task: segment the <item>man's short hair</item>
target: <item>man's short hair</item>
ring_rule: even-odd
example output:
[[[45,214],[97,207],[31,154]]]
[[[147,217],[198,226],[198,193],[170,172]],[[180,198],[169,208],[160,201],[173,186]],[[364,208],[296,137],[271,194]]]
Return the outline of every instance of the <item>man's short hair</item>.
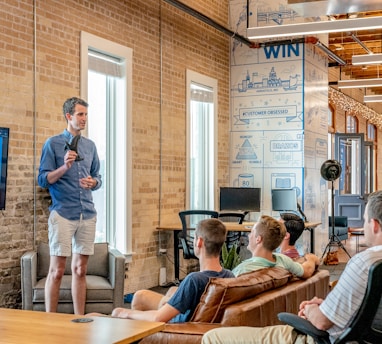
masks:
[[[369,194],[367,198],[367,214],[369,221],[372,219],[376,219],[382,226],[382,191],[380,190]]]
[[[298,215],[291,213],[284,213],[280,214],[280,216],[283,221],[284,219],[284,224],[288,233],[290,234],[289,244],[291,245],[295,245],[295,243],[301,235],[303,232],[305,228],[304,222]]]
[[[256,235],[261,236],[263,241],[263,247],[268,250],[273,251],[278,247],[279,247],[286,234],[286,229],[283,223],[277,220],[272,217],[267,215],[261,216],[256,225]]]
[[[66,113],[68,113],[71,115],[73,115],[75,110],[75,106],[78,104],[83,106],[88,107],[88,103],[82,99],[81,99],[77,97],[71,97],[73,98],[69,98],[64,102],[63,107],[63,114],[66,120]]]
[[[203,239],[206,250],[207,255],[215,257],[219,256],[223,245],[226,240],[226,228],[224,224],[220,220],[213,218],[209,219],[206,219],[199,222],[196,227],[195,234],[196,237],[200,237]]]

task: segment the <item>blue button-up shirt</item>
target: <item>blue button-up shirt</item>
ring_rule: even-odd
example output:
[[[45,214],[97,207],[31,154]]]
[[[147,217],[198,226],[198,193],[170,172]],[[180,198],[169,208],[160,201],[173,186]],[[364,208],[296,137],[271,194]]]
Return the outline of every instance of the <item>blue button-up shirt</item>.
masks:
[[[39,169],[38,184],[43,188],[48,188],[52,199],[52,205],[49,207],[50,211],[56,210],[59,215],[69,220],[79,220],[82,213],[83,219],[89,219],[96,216],[96,210],[94,206],[92,195],[92,191],[101,187],[100,162],[94,142],[82,136],[78,142],[78,146],[77,150],[79,155],[83,160],[74,162],[71,168],[55,183],[49,184],[47,178],[48,173],[55,170],[64,164],[65,148],[66,142],[71,142],[72,136],[65,128],[63,133],[48,139],[43,146]],[[79,179],[90,176],[97,181],[97,184],[92,190],[88,189],[80,188]]]

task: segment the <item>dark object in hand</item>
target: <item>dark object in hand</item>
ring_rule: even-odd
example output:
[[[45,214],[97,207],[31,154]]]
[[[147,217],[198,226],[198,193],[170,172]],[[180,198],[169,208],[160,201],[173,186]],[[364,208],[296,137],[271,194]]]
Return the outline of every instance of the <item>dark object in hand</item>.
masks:
[[[78,142],[80,138],[80,135],[79,135],[72,137],[71,143],[66,142],[65,146],[65,150],[71,150],[76,152],[77,154],[75,161],[82,161],[83,159],[78,153],[77,149],[78,145]]]

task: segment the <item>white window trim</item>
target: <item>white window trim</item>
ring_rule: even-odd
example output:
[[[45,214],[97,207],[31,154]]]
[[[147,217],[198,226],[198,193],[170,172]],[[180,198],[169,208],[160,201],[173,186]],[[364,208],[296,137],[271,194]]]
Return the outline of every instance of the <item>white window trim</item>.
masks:
[[[115,224],[121,236],[121,240],[118,240],[119,247],[116,247],[127,257],[127,261],[130,261],[133,253],[132,250],[132,55],[132,49],[96,36],[86,32],[82,31],[81,36],[80,77],[81,83],[80,92],[82,97],[86,100],[88,93],[88,52],[89,48],[103,52],[107,52],[126,61],[125,65],[126,85],[126,100],[125,126],[125,141],[119,143],[126,147],[126,189],[124,190],[126,207],[125,214],[124,223]]]
[[[186,129],[186,158],[186,209],[190,209],[190,169],[190,142],[188,138],[190,137],[190,102],[191,86],[190,88],[192,82],[206,86],[210,87],[213,91],[214,117],[214,180],[214,204],[216,209],[218,203],[217,200],[217,178],[218,158],[217,160],[218,152],[218,146],[217,142],[218,134],[218,103],[217,99],[218,89],[218,81],[215,79],[191,70],[186,69],[186,74]]]

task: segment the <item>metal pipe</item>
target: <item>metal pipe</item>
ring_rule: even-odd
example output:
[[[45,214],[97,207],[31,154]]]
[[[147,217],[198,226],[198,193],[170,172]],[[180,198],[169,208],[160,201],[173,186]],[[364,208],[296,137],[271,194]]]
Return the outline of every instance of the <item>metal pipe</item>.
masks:
[[[315,44],[316,46],[328,55],[328,57],[335,61],[339,64],[342,65],[346,65],[346,62],[341,58],[335,54],[325,45],[319,41],[318,40]]]
[[[34,0],[33,3],[33,90],[32,94],[33,100],[33,137],[33,219],[33,250],[37,249],[36,248],[37,228],[37,214],[36,210],[37,194],[36,190],[37,186],[36,180],[37,180],[36,172],[37,164],[37,148],[36,150],[37,145],[36,141],[37,137],[36,132],[36,112],[37,114],[36,106],[36,102],[37,82],[36,80],[37,74],[37,27],[36,0]]]
[[[369,54],[373,54],[373,53],[359,38],[352,33],[351,35],[350,35],[353,40],[357,43]]]
[[[253,43],[246,38],[240,35],[233,31],[228,29],[210,18],[203,14],[184,4],[176,0],[163,0],[173,6],[198,19],[207,24],[213,27],[219,31],[224,33],[237,40],[244,44],[245,44],[251,48],[253,47]]]

